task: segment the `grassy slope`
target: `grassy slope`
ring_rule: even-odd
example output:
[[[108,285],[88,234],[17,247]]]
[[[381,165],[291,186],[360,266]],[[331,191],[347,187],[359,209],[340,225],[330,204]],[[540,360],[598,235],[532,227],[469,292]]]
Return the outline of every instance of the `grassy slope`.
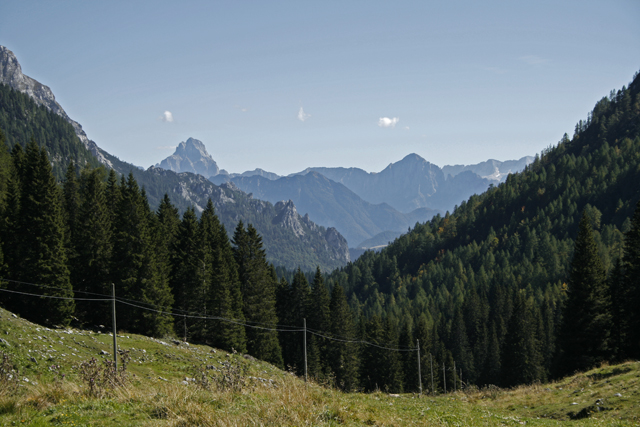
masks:
[[[560,425],[574,414],[584,415],[600,406],[608,409],[569,423],[576,425],[640,425],[640,362],[604,367],[570,377],[556,383],[505,390],[496,389],[452,394],[437,397],[408,395],[342,393],[313,384],[305,386],[304,382],[263,362],[252,361],[204,346],[174,344],[172,340],[161,341],[137,335],[119,336],[119,347],[130,350],[131,360],[128,370],[130,381],[128,386],[106,392],[101,398],[89,397],[87,386],[80,380],[76,366],[91,357],[110,359],[112,338],[109,334],[77,330],[47,329],[18,318],[0,308],[0,351],[9,355],[20,371],[21,385],[16,393],[8,393],[6,385],[0,382],[0,425],[156,425],[179,426],[202,425],[449,425],[491,426],[510,425]],[[196,367],[204,365],[220,367],[229,360],[248,369],[242,391],[220,390],[206,391],[184,378],[193,378]],[[64,378],[49,368],[60,364],[59,372],[66,374]]]

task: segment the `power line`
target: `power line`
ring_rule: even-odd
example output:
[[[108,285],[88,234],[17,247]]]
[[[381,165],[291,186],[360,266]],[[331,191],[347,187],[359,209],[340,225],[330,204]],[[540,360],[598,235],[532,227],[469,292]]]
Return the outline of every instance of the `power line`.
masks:
[[[267,327],[251,325],[237,320],[214,316],[190,315],[186,315],[178,314],[163,310],[152,309],[140,306],[119,300],[119,298],[116,298],[117,301],[123,304],[146,310],[159,313],[172,315],[178,317],[183,317],[199,319],[218,320],[236,324],[243,326],[252,328],[256,329],[269,330],[281,332],[301,332],[305,330],[301,328],[295,329],[278,329],[277,327],[278,325],[274,325],[275,327]]]
[[[257,322],[243,321],[216,316],[208,316],[195,312],[191,312],[178,309],[174,311],[170,311],[141,306],[137,304],[142,304],[162,308],[160,306],[153,304],[125,298],[118,297],[114,299],[120,303],[137,308],[158,313],[179,317],[196,319],[217,320],[235,324],[246,327],[263,330],[267,330],[281,332],[307,332],[320,337],[338,342],[351,343],[372,346],[383,350],[403,352],[404,351],[416,351],[418,348],[395,348],[383,346],[363,340],[353,340],[345,337],[335,336],[330,336],[325,332],[307,328],[305,329],[288,325],[274,325]],[[16,294],[46,298],[79,301],[113,301],[113,297],[107,295],[96,293],[80,291],[75,292],[108,297],[110,298],[83,298],[43,295],[9,290],[7,289],[0,289],[0,291]],[[50,289],[69,291],[68,289],[12,280],[0,279],[0,280]],[[175,311],[182,312],[177,314]]]
[[[0,289],[0,291],[23,295],[39,297],[43,298],[60,299],[64,300],[85,301],[111,301],[111,298],[107,299],[101,299],[83,298],[67,297],[48,295],[43,295],[16,291],[5,289]]]
[[[7,282],[25,285],[35,286],[48,289],[53,289],[65,291],[69,291],[69,289],[38,284],[2,278],[0,276],[0,282]],[[81,293],[89,295],[93,295],[107,297],[111,299],[110,295],[91,292],[75,290],[72,290],[72,292],[77,293]]]
[[[170,313],[162,310],[161,311],[176,316],[185,317],[183,316],[201,318],[205,319],[205,317],[198,317],[202,313],[180,309],[174,307]],[[69,289],[62,288],[33,283],[0,278],[0,283],[2,281],[39,287],[47,289],[53,289],[65,291],[69,291]],[[91,299],[73,298],[74,300],[83,301],[112,301],[112,296],[111,295],[92,292],[72,290],[75,293],[81,293],[105,297],[105,299]],[[134,306],[145,309],[150,310],[150,308],[140,307],[132,303],[142,304],[160,309],[164,307],[155,304],[122,297],[115,298],[121,303],[130,302]],[[247,321],[240,323],[246,326],[256,325],[271,326],[273,324],[259,322]],[[282,329],[288,328],[292,331],[300,331],[302,330],[299,326],[283,325],[275,325]],[[225,319],[224,320],[240,322],[238,319]],[[42,296],[38,294],[24,294],[27,295]],[[16,291],[11,291],[15,293],[20,293]],[[223,320],[223,318],[219,318],[218,320]]]
[[[332,340],[341,342],[350,343],[363,344],[382,349],[392,351],[416,351],[418,348],[394,348],[382,346],[367,341],[361,340],[350,340],[333,338],[329,336],[327,336],[314,332],[307,330],[311,334]]]

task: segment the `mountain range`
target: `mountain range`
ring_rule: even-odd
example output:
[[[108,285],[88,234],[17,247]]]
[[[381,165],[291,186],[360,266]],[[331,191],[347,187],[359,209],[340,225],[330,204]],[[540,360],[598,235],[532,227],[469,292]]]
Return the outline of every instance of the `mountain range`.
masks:
[[[356,168],[333,168],[313,167],[285,177],[260,169],[233,175],[220,169],[202,142],[192,138],[180,143],[174,153],[155,166],[145,170],[119,159],[103,150],[85,134],[80,124],[72,120],[56,100],[50,88],[23,74],[18,60],[9,49],[0,46],[0,82],[28,95],[37,104],[45,107],[71,124],[82,146],[101,164],[121,174],[131,173],[146,190],[152,209],[157,207],[165,193],[169,194],[173,202],[182,212],[190,205],[200,212],[211,196],[220,215],[227,211],[222,207],[231,200],[265,200],[273,206],[280,202],[292,201],[296,211],[307,215],[297,220],[337,230],[353,248],[376,242],[376,246],[384,245],[387,238],[398,235],[417,223],[429,220],[434,214],[446,212],[471,195],[481,193],[492,184],[503,181],[509,173],[520,171],[533,160],[529,156],[516,161],[501,162],[493,160],[470,166],[457,165],[440,168],[413,153],[375,174]],[[220,218],[231,232],[238,220],[246,221],[252,216],[235,207],[233,219]],[[267,228],[277,223],[275,208],[260,211],[275,217],[260,222]],[[339,257],[329,251],[326,255],[334,263]],[[295,229],[289,228],[293,239],[301,239]],[[272,262],[282,263],[275,254],[270,254]],[[250,212],[255,208],[249,204],[242,207]],[[344,254],[348,251],[341,246],[336,253]],[[234,192],[235,198],[222,195],[226,192]],[[278,247],[265,239],[265,246]],[[267,235],[271,233],[256,226],[261,233]],[[225,183],[234,183],[224,187],[224,192],[219,186]],[[288,227],[294,224],[290,222],[279,226]],[[58,156],[60,161],[65,162],[65,156]],[[333,247],[325,241],[325,248]],[[340,258],[343,264],[349,258]]]
[[[190,167],[191,171],[178,173],[164,168],[154,167],[144,170],[104,151],[93,141],[88,138],[81,125],[70,118],[56,99],[50,88],[23,74],[20,64],[14,54],[4,46],[0,46],[0,122],[6,135],[6,140],[10,147],[17,143],[25,145],[31,137],[39,138],[39,143],[46,147],[55,171],[64,171],[72,160],[82,167],[86,164],[93,166],[101,165],[114,170],[121,175],[132,174],[140,186],[144,187],[151,208],[156,210],[165,194],[169,195],[173,204],[183,213],[191,205],[200,213],[210,197],[215,206],[216,210],[230,237],[238,222],[251,223],[262,236],[268,260],[275,265],[293,269],[300,267],[305,270],[313,270],[318,265],[325,272],[350,262],[347,242],[337,230],[317,225],[307,216],[300,216],[291,202],[275,206],[271,203],[255,199],[230,183],[218,186],[194,171],[220,172],[214,162],[180,162],[181,167]],[[67,135],[66,145],[61,148],[57,142],[60,134]],[[192,154],[185,145],[181,155]],[[209,154],[204,150],[200,155],[205,157]],[[45,134],[53,134],[48,139]]]
[[[377,173],[370,173],[358,168],[337,168],[315,167],[287,176],[282,176],[259,169],[238,174],[230,174],[223,170],[208,178],[217,185],[231,181],[240,189],[258,198],[275,203],[281,200],[292,200],[301,212],[306,213],[318,223],[328,227],[335,227],[347,240],[352,248],[372,248],[364,245],[376,242],[375,246],[384,245],[386,237],[399,235],[417,222],[423,222],[432,218],[435,214],[450,211],[463,200],[474,194],[481,194],[492,184],[503,182],[509,174],[521,171],[534,160],[532,156],[524,157],[518,160],[502,162],[495,160],[489,160],[476,165],[462,165],[438,167],[416,154],[411,154]],[[160,167],[166,166],[177,172],[185,171],[179,165],[190,168],[195,164],[216,164],[212,158],[201,141],[190,138],[180,144],[174,154],[161,162]]]

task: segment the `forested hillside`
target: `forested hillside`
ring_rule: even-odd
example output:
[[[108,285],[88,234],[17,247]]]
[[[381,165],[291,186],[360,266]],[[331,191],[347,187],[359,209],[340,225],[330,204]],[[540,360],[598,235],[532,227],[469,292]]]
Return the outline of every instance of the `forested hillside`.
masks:
[[[374,341],[409,345],[419,338],[426,367],[432,354],[436,366],[452,366],[454,360],[466,380],[472,383],[510,385],[544,379],[605,360],[615,360],[638,356],[638,322],[638,237],[640,222],[640,81],[636,75],[632,83],[598,102],[586,120],[577,124],[572,139],[565,135],[556,147],[547,148],[523,173],[510,176],[506,182],[464,202],[453,213],[437,217],[402,236],[380,253],[368,252],[352,264],[332,274],[328,283],[342,285],[355,315],[360,317],[360,333]],[[572,264],[580,220],[584,213],[588,219],[581,228],[586,255]],[[376,384],[396,384],[402,376],[401,359],[396,370],[377,374]],[[589,291],[581,288],[585,258],[596,270],[589,278]],[[588,335],[597,325],[604,333]],[[567,354],[579,353],[581,357],[572,361]],[[576,336],[576,340],[563,340],[558,337]],[[582,306],[570,301],[581,297]],[[416,386],[405,381],[405,390]],[[617,260],[622,263],[613,273]],[[590,347],[578,347],[590,341]]]
[[[90,164],[93,168],[99,166],[99,162],[79,141],[72,125],[59,115],[53,114],[45,107],[36,104],[31,98],[12,89],[7,85],[0,83],[0,128],[4,131],[6,144],[9,148],[18,143],[24,147],[33,137],[42,146],[46,146],[52,154],[50,159],[53,163],[53,171],[56,178],[61,181],[71,159],[80,165]]]

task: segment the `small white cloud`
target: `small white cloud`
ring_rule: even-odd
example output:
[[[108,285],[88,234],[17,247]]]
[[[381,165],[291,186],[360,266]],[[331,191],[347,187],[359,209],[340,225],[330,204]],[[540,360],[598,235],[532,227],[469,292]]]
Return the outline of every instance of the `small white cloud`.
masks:
[[[166,111],[158,118],[164,122],[173,122],[173,116],[171,112],[170,111]]]
[[[299,111],[297,115],[298,120],[299,120],[303,122],[307,120],[307,119],[311,117],[311,115],[304,112],[303,107],[300,107]]]
[[[411,128],[409,126],[405,126],[404,129],[404,130],[408,130]]]
[[[157,145],[156,150],[173,150],[178,146],[158,146]]]
[[[378,122],[378,126],[381,127],[390,128],[394,128],[397,123],[399,122],[399,118],[397,117],[391,118],[385,117],[381,117]]]
[[[541,65],[546,63],[550,60],[533,55],[527,55],[525,56],[520,57],[520,61],[521,60],[530,65]]]

